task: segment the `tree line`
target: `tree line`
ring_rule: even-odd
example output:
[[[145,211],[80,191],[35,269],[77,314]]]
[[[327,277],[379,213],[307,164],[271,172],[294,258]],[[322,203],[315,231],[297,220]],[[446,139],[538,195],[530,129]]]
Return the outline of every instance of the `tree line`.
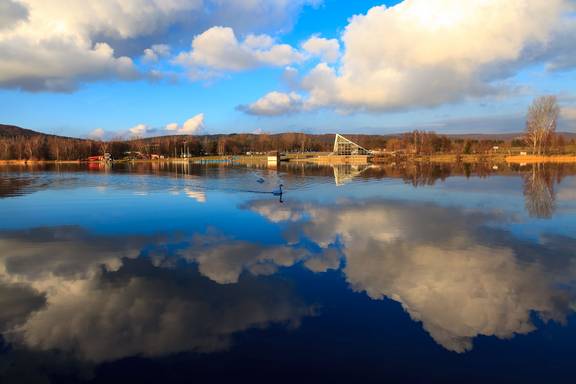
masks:
[[[133,158],[150,158],[154,156],[173,157],[188,157],[192,156],[258,154],[274,151],[287,152],[332,152],[334,136],[330,134],[318,135],[299,133],[203,135],[197,136],[170,136],[124,140],[101,141],[70,138],[43,134],[10,126],[0,126],[0,160],[52,160],[59,161],[87,159],[89,157],[110,153],[114,159]],[[524,136],[505,140],[464,138],[452,137],[431,132],[418,130],[398,135],[346,135],[347,138],[368,149],[384,152],[399,152],[416,155],[449,154],[490,154],[496,149],[501,152],[510,152],[512,148],[525,150],[538,155],[554,153],[560,154],[575,151],[576,141],[555,133],[560,112],[556,96],[543,96],[535,100],[528,110]]]
[[[114,159],[122,159],[128,157],[149,158],[155,155],[167,157],[182,157],[212,155],[264,154],[272,151],[289,152],[332,152],[334,135],[314,135],[294,133],[272,135],[265,134],[253,135],[249,134],[198,136],[177,136],[142,139],[105,141],[86,140],[43,135],[0,137],[0,160],[53,160],[57,161],[80,160],[110,152]],[[576,144],[574,139],[567,139],[561,135],[541,134],[536,137],[536,145],[521,138],[505,140],[452,138],[432,132],[414,131],[393,137],[369,135],[350,135],[349,138],[365,148],[392,153],[399,152],[418,155],[429,155],[441,153],[452,154],[490,154],[496,146],[501,151],[508,151],[513,148],[529,150],[535,148],[533,153],[564,153],[568,150],[572,150]]]

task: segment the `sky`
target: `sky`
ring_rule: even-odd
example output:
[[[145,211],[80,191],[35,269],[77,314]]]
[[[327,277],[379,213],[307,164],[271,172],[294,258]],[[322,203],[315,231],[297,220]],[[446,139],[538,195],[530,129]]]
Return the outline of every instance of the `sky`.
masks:
[[[188,134],[304,132],[309,133],[355,133],[386,134],[418,129],[447,133],[493,133],[522,131],[526,110],[536,96],[556,94],[563,111],[558,130],[576,132],[576,0],[379,0],[102,0],[89,2],[66,0],[0,0],[0,122],[48,133],[80,137],[105,138]]]

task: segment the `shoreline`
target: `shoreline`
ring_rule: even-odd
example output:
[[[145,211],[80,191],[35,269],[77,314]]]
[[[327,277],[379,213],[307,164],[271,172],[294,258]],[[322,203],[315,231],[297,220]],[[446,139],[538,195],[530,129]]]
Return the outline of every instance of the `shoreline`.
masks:
[[[79,164],[83,163],[82,161],[78,160],[68,160],[64,161],[48,160],[0,160],[0,165],[22,165],[49,164]]]
[[[362,159],[338,159],[328,156],[324,159],[321,157],[302,159],[290,159],[289,162],[307,162],[325,165],[338,164],[348,164],[367,163],[382,164],[400,162],[439,163],[447,164],[462,163],[480,163],[484,162],[518,164],[529,164],[548,163],[565,164],[576,163],[576,155],[506,155],[502,154],[494,155],[483,155],[473,154],[467,155],[445,154],[433,154],[435,155],[421,156],[409,155],[398,158],[392,157],[369,158],[362,156]],[[111,163],[165,163],[208,162],[216,160],[222,161],[225,160],[244,163],[261,162],[266,162],[265,157],[261,156],[231,156],[215,156],[197,157],[186,159],[175,158],[159,159],[121,160],[114,161]],[[0,160],[0,166],[5,165],[21,165],[19,166],[50,164],[107,164],[104,162],[90,162],[79,160],[65,160],[61,161],[53,160]]]

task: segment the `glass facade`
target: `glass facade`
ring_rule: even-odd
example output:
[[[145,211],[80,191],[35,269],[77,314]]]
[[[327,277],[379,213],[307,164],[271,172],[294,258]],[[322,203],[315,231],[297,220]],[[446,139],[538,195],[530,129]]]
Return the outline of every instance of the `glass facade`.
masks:
[[[342,136],[337,134],[335,139],[334,150],[334,154],[339,155],[345,156],[358,155],[368,155],[369,151],[347,139]]]

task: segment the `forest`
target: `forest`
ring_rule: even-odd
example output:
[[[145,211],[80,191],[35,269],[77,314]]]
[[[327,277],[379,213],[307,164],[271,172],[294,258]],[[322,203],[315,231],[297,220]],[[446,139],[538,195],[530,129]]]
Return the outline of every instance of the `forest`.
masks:
[[[212,155],[236,155],[268,153],[272,151],[289,152],[332,152],[334,135],[330,134],[319,135],[300,133],[204,135],[192,136],[168,136],[107,141],[73,138],[44,134],[12,126],[0,125],[0,160],[44,160],[59,161],[84,160],[89,157],[110,153],[113,159],[136,158],[148,159],[154,156],[162,156],[166,158]],[[424,131],[416,131],[395,135],[344,135],[349,139],[368,149],[382,152],[395,153],[400,152],[417,155],[446,154],[490,154],[496,146],[502,151],[529,150],[532,146],[523,134],[511,135],[476,135],[450,136]],[[561,154],[573,151],[576,144],[574,135],[556,133],[547,136],[545,141],[540,145],[548,153]]]

